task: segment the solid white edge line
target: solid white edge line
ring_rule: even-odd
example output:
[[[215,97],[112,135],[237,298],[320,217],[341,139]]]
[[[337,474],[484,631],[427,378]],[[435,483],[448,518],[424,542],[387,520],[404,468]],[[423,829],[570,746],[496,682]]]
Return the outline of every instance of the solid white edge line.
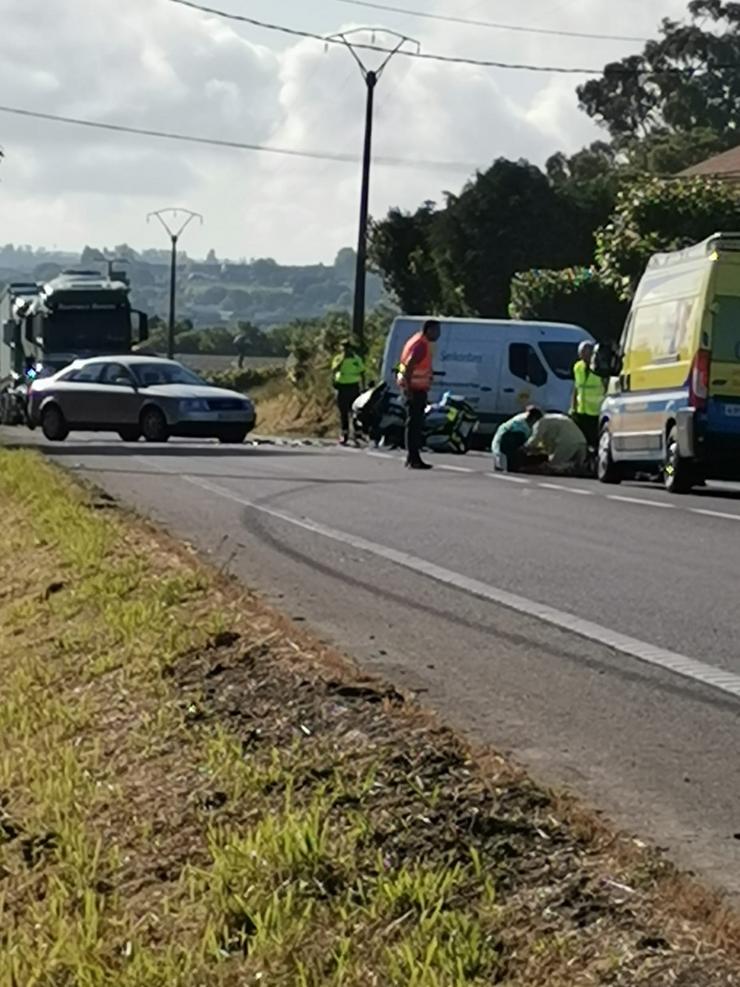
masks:
[[[412,555],[327,526],[307,518],[300,518],[277,509],[251,501],[219,485],[198,477],[184,475],[180,478],[195,486],[285,523],[380,558],[447,585],[528,616],[533,617],[637,659],[642,662],[668,671],[740,699],[740,676],[677,653],[649,644],[544,604],[508,592]],[[171,475],[166,469],[159,472]]]

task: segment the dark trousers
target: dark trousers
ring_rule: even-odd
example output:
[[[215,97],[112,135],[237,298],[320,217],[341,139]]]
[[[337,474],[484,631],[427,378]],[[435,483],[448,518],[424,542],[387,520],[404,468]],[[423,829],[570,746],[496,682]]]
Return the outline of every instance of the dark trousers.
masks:
[[[596,449],[599,443],[599,417],[597,416],[573,413],[572,417],[583,433],[589,447]]]
[[[407,463],[420,462],[420,455],[424,440],[424,434],[425,412],[428,400],[428,394],[424,391],[408,391],[407,396],[406,449],[407,453]]]
[[[354,402],[360,394],[360,386],[357,382],[356,384],[342,384],[336,385],[337,399],[337,405],[340,416],[342,436],[346,438],[349,436],[351,411]]]

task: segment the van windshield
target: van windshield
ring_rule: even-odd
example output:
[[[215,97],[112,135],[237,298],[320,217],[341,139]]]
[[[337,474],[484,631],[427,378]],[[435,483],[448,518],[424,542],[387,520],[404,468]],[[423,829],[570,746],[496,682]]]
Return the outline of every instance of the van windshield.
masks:
[[[729,363],[740,363],[740,297],[726,296],[719,295],[715,300],[717,307],[713,322],[712,347],[712,356],[715,361]]]
[[[564,380],[573,379],[573,368],[578,359],[578,342],[540,342],[539,347],[549,367],[557,377]]]

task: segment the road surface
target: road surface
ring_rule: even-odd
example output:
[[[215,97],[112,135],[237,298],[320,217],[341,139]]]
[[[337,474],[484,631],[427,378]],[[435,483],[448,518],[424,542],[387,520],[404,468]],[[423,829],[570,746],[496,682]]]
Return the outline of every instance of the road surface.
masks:
[[[437,468],[428,475],[404,471],[397,455],[288,444],[233,447],[175,441],[165,446],[127,445],[112,437],[72,435],[65,444],[49,445],[37,434],[5,430],[4,441],[29,441],[199,547],[287,612],[376,672],[411,690],[469,736],[510,753],[542,781],[565,786],[639,836],[668,848],[674,859],[740,900],[740,489],[717,485],[683,498],[670,498],[660,487],[632,484],[611,488],[585,481],[492,476],[488,456],[433,457]]]

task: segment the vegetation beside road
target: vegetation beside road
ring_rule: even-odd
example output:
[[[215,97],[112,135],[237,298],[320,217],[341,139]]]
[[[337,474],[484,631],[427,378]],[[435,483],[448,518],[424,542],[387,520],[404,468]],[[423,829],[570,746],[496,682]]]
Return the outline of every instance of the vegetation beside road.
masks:
[[[362,678],[352,668],[149,526],[124,515],[108,497],[81,488],[31,453],[0,451],[0,488],[7,517],[0,570],[0,987],[63,984],[127,987],[258,984],[364,987],[452,987],[499,982],[515,987],[596,983],[639,987],[732,985],[740,983],[731,923],[703,894],[679,882],[664,863],[535,786],[496,756],[481,761],[393,689]]]

